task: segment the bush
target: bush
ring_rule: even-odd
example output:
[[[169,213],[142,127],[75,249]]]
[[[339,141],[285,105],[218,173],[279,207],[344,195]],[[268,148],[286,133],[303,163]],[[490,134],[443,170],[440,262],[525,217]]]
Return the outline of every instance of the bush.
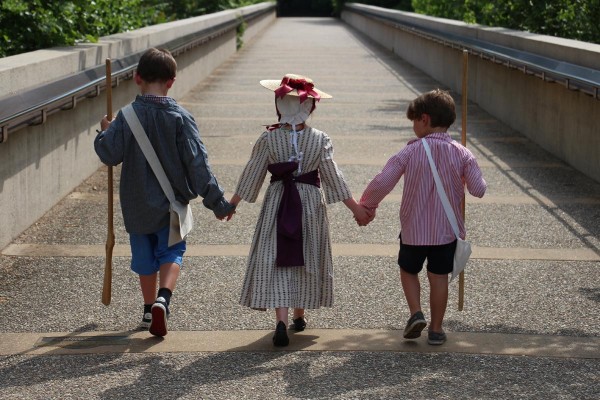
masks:
[[[502,27],[600,44],[600,1],[596,0],[508,0],[502,1],[468,0],[412,0],[412,4],[416,12],[429,15],[485,25]]]
[[[506,0],[500,1],[480,0],[331,0],[334,6],[335,14],[339,16],[344,3],[352,1],[386,8],[417,12],[422,14],[490,26],[501,27],[578,40],[600,44],[600,0]]]
[[[363,4],[371,5],[384,8],[394,9],[406,11],[413,11],[412,2],[411,0],[362,0],[364,1],[356,0],[358,1],[350,0],[332,0],[335,15],[339,16],[343,7],[344,3],[351,2],[355,2]]]
[[[261,2],[261,0],[110,0],[3,0],[0,4],[0,57],[8,56],[56,46],[69,46],[82,42],[96,42],[99,37],[132,30],[172,20],[185,18]]]

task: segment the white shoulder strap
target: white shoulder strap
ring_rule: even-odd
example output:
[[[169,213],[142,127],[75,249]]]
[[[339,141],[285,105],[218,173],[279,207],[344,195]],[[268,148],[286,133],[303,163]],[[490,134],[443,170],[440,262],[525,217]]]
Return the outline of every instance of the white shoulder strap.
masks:
[[[443,206],[448,219],[451,225],[456,237],[459,238],[459,232],[457,220],[455,214],[452,209],[450,203],[443,187],[435,164],[432,157],[430,148],[424,137],[421,140],[428,158],[429,162],[436,186],[437,191]]]
[[[157,156],[155,151],[150,142],[131,104],[129,104],[122,109],[123,114],[147,160],[159,182],[166,196],[172,205],[176,199],[171,185]]]

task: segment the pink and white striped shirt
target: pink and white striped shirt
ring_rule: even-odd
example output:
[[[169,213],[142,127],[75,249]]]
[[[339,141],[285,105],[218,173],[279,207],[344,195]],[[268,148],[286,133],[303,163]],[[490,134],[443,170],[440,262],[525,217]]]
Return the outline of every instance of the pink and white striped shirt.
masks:
[[[440,245],[449,243],[455,240],[455,236],[440,201],[426,153],[420,139],[415,139],[408,142],[407,146],[390,158],[384,168],[369,184],[363,193],[359,203],[373,210],[392,191],[400,179],[404,175],[404,185],[400,210],[400,219],[402,242],[409,245]],[[464,182],[470,194],[480,198],[484,195],[487,185],[475,158],[468,149],[452,139],[448,133],[432,133],[425,137],[429,145],[443,185],[457,219],[461,238],[465,239],[465,227],[461,209],[461,202],[464,192]]]

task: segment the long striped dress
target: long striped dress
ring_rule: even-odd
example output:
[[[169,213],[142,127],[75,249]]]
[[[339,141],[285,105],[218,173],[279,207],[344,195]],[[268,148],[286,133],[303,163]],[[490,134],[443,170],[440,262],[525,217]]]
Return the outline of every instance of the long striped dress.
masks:
[[[280,181],[269,184],[258,219],[249,255],[240,301],[242,305],[261,310],[269,308],[284,307],[310,309],[333,306],[333,268],[329,228],[326,205],[353,197],[341,172],[334,161],[332,142],[326,133],[307,126],[298,138],[298,149],[303,155],[301,163],[301,174],[318,169],[321,182],[321,188],[308,184],[296,183],[302,203],[302,223],[304,266],[296,267],[276,267],[277,244],[277,215],[284,185]],[[256,142],[249,160],[241,175],[236,192],[242,199],[250,203],[255,202],[265,178],[268,164],[290,161],[295,154],[291,141],[290,130],[276,129],[263,133]]]

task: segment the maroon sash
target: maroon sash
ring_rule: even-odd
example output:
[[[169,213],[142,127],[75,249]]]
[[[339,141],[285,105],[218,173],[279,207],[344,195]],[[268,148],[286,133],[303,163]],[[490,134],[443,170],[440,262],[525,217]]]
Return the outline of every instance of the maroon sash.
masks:
[[[267,168],[271,175],[271,183],[279,181],[283,182],[283,192],[277,216],[277,249],[276,266],[304,266],[302,227],[302,205],[299,193],[296,186],[296,182],[308,184],[315,186],[320,187],[320,181],[317,169],[295,177],[292,173],[298,169],[298,162],[284,162],[271,164]]]

